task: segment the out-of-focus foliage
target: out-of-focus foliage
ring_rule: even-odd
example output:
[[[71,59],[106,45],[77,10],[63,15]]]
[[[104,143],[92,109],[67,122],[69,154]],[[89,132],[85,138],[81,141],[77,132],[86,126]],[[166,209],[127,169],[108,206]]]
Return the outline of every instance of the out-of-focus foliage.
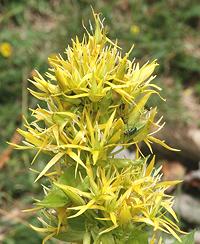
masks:
[[[2,153],[8,145],[4,142],[10,140],[14,132],[21,122],[21,111],[26,112],[28,103],[33,108],[36,104],[35,100],[29,98],[25,91],[27,86],[26,79],[32,77],[34,66],[41,72],[45,71],[47,67],[47,56],[64,51],[65,45],[71,38],[82,34],[83,28],[80,28],[83,19],[86,25],[91,12],[90,4],[97,12],[102,12],[105,17],[111,39],[118,38],[120,44],[125,51],[129,50],[133,42],[137,48],[133,50],[132,55],[144,63],[152,58],[158,58],[159,64],[158,72],[164,77],[159,77],[159,83],[161,87],[166,86],[166,78],[171,78],[176,89],[170,89],[170,85],[162,95],[169,98],[170,107],[164,103],[160,108],[165,114],[165,119],[169,121],[176,121],[181,118],[185,121],[187,116],[179,101],[182,89],[191,85],[195,88],[196,94],[200,95],[198,59],[200,55],[199,44],[199,23],[200,13],[198,0],[158,1],[148,0],[135,1],[131,0],[94,1],[90,0],[28,0],[1,0],[0,5],[0,99],[0,149]],[[11,158],[1,170],[0,176],[1,206],[9,209],[13,204],[14,199],[19,199],[27,206],[27,195],[34,190],[30,188],[33,177],[26,170],[32,158],[30,155],[14,152]],[[12,230],[9,226],[0,236],[8,236],[5,243],[16,243],[21,234]],[[9,45],[11,51],[5,55],[5,43]],[[39,191],[36,183],[34,191]],[[23,169],[24,177],[20,176]]]

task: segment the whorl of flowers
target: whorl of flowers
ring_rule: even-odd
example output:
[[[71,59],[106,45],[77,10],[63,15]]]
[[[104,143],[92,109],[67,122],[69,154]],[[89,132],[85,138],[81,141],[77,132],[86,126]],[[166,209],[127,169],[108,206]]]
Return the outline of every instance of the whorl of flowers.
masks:
[[[153,135],[164,126],[160,124],[161,119],[155,122],[156,108],[146,109],[146,103],[153,94],[159,95],[160,88],[152,83],[154,70],[157,65],[156,61],[141,66],[133,61],[129,60],[129,55],[131,51],[123,55],[116,42],[114,43],[107,37],[102,23],[98,15],[94,13],[95,25],[95,30],[90,33],[86,30],[86,34],[81,41],[76,37],[72,42],[72,47],[68,46],[64,57],[49,58],[50,67],[44,78],[38,73],[31,82],[37,90],[30,90],[31,94],[46,104],[45,109],[39,106],[32,110],[33,121],[29,123],[25,120],[26,131],[19,129],[19,133],[25,138],[24,145],[15,146],[19,149],[36,149],[37,153],[33,160],[34,163],[41,152],[49,155],[50,159],[38,175],[36,181],[43,177],[48,178],[44,199],[36,201],[36,209],[42,211],[44,218],[39,218],[43,227],[32,226],[35,230],[46,234],[44,242],[52,237],[69,242],[86,243],[133,243],[134,239],[146,244],[149,236],[153,244],[156,240],[157,232],[162,231],[170,234],[180,240],[176,232],[182,232],[174,222],[178,220],[172,208],[174,198],[165,193],[166,189],[179,182],[162,182],[160,170],[154,168],[155,157],[153,156],[149,164],[139,148],[141,142],[146,143],[152,153],[151,143],[156,143],[175,151]],[[117,153],[134,144],[137,150],[136,159],[118,158]],[[175,220],[170,220],[169,215]]]

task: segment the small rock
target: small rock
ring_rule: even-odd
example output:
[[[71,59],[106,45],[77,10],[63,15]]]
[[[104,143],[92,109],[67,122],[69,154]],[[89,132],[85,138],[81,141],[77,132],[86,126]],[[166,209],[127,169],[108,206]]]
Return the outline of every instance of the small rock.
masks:
[[[187,194],[181,194],[181,195],[176,197],[174,206],[174,210],[184,219],[188,222],[191,223],[199,225],[200,223],[200,200],[198,199],[196,199],[191,196]]]

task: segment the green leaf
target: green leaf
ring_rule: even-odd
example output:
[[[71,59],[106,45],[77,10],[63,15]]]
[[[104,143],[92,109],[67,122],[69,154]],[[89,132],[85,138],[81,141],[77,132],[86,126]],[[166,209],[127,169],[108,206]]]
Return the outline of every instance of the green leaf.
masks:
[[[78,231],[85,231],[85,223],[86,219],[85,216],[78,216],[78,217],[70,219],[68,219],[68,223],[71,229]]]
[[[76,186],[80,183],[80,177],[77,175],[76,179],[75,176],[75,167],[71,166],[67,168],[58,180],[58,183],[67,185],[75,187],[73,186]]]
[[[99,243],[108,244],[115,244],[115,241],[111,233],[105,233],[107,234],[103,234],[100,239],[102,241]]]
[[[132,233],[132,234],[127,241],[126,244],[148,244],[148,240],[149,234],[146,230],[146,232],[139,230],[134,230]]]
[[[84,177],[84,171],[82,176],[83,178],[83,180],[80,179],[80,175],[78,173],[75,179],[75,167],[71,166],[67,168],[59,179],[58,182],[58,183],[75,187],[82,191],[87,191],[89,187],[89,178],[88,176]]]
[[[69,119],[75,119],[76,117],[76,115],[70,112],[54,112],[52,116],[53,121],[57,124],[60,125],[64,125],[69,121],[71,120]]]
[[[181,239],[182,242],[180,242],[177,240],[172,244],[181,244],[179,243],[184,244],[195,244],[194,237],[195,231],[192,231],[192,232],[188,234],[183,236]]]
[[[129,115],[128,121],[128,125],[130,126],[134,126],[135,124],[139,119],[142,113],[142,109],[143,110],[145,105],[152,94],[154,92],[149,92],[149,93],[143,96],[138,103],[132,110]]]
[[[68,222],[69,227],[68,227],[66,232],[62,232],[57,235],[54,236],[54,238],[67,242],[75,242],[82,241],[85,233],[86,232],[85,225],[85,217],[81,216],[77,216],[79,217],[73,219],[69,219]]]
[[[83,239],[83,244],[90,244],[91,242],[91,236],[89,232],[85,232]]]
[[[51,190],[48,194],[43,200],[37,203],[38,206],[41,206],[49,208],[55,208],[62,207],[69,203],[69,199],[64,192],[56,187],[56,189],[55,187],[52,191]]]
[[[144,159],[137,159],[133,160],[129,159],[117,158],[110,158],[106,160],[108,161],[106,162],[109,162],[109,164],[113,164],[114,165],[118,168],[122,168],[130,166],[138,166],[142,164],[143,162],[144,164]]]
[[[45,175],[46,172],[54,165],[63,157],[64,153],[60,152],[61,153],[56,154],[48,163],[38,176],[35,181],[35,182],[40,179],[43,175]]]
[[[75,242],[82,241],[83,239],[83,238],[85,231],[78,231],[68,228],[69,229],[65,232],[59,233],[59,234],[54,236],[54,238],[55,238],[62,241],[69,242]]]
[[[59,184],[55,182],[53,183],[58,187],[63,190],[63,191],[69,198],[74,204],[79,205],[85,205],[85,202],[82,197],[79,196],[84,194],[80,194],[80,195],[76,192],[79,191],[78,189],[73,187],[61,184]]]

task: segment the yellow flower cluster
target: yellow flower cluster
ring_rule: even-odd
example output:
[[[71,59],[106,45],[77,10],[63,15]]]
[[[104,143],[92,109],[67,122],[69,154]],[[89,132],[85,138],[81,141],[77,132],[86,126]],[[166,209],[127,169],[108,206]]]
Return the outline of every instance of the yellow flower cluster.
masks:
[[[12,55],[12,47],[9,43],[5,42],[1,43],[0,44],[0,53],[3,57],[8,58]]]
[[[95,31],[92,36],[88,31],[81,42],[77,37],[72,42],[72,47],[68,46],[66,50],[66,58],[59,56],[49,58],[50,68],[44,78],[38,73],[31,82],[37,90],[30,90],[31,94],[48,105],[44,108],[39,107],[31,111],[34,119],[31,123],[25,121],[26,131],[19,129],[19,133],[25,138],[24,145],[15,146],[19,149],[38,149],[37,153],[32,162],[36,161],[38,155],[43,151],[52,157],[39,174],[36,181],[43,177],[47,177],[51,183],[50,187],[45,187],[46,195],[43,200],[38,200],[35,209],[43,209],[45,216],[41,221],[44,226],[40,228],[32,226],[35,230],[49,234],[45,237],[44,242],[53,236],[58,239],[71,242],[96,243],[130,243],[137,235],[139,231],[145,235],[147,226],[150,232],[149,236],[158,231],[169,233],[180,240],[176,232],[181,232],[177,225],[166,216],[167,211],[176,221],[177,218],[172,208],[173,202],[173,197],[166,195],[164,190],[179,182],[161,182],[160,169],[154,169],[155,156],[147,167],[148,158],[144,157],[139,147],[139,142],[145,142],[152,153],[151,143],[156,143],[175,151],[153,135],[165,124],[160,125],[161,118],[155,122],[156,108],[148,110],[144,107],[153,93],[159,95],[160,88],[151,82],[156,77],[151,75],[157,65],[156,61],[141,66],[128,58],[132,50],[123,56],[118,45],[107,38],[102,24],[98,15],[94,14],[95,20]],[[131,145],[135,145],[137,149],[137,159],[126,159],[118,158],[117,153]],[[153,234],[152,243],[155,238]]]
[[[133,24],[130,28],[130,32],[134,35],[136,35],[140,33],[140,27],[137,25]]]

